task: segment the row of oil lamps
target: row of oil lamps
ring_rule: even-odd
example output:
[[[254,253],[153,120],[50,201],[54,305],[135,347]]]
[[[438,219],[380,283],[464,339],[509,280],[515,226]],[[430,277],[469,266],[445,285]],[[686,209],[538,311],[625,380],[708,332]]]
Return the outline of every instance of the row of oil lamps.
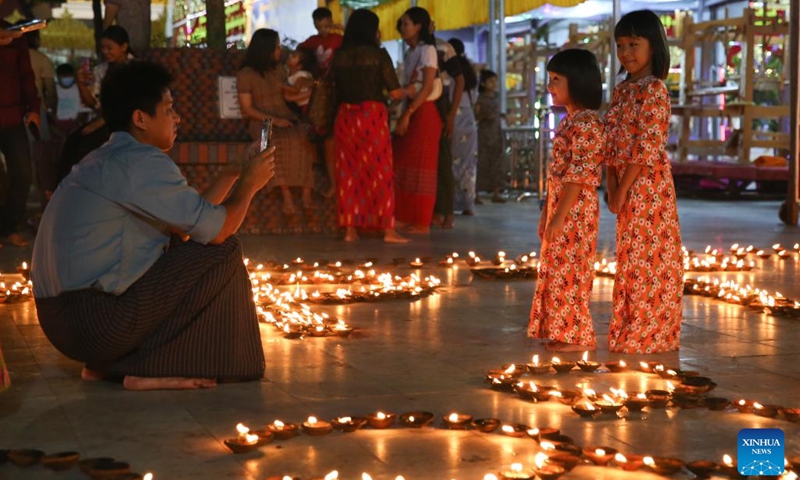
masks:
[[[555,480],[578,465],[585,463],[606,467],[614,467],[629,471],[644,469],[662,475],[672,475],[685,467],[699,478],[707,478],[718,472],[725,474],[730,478],[746,478],[736,470],[734,459],[725,453],[722,463],[703,460],[688,462],[675,458],[657,457],[634,454],[623,454],[614,448],[605,446],[593,446],[581,447],[575,444],[572,438],[553,427],[532,427],[520,424],[503,422],[495,418],[474,419],[472,415],[460,413],[451,413],[441,417],[441,427],[450,430],[462,430],[473,429],[483,433],[498,431],[507,436],[515,438],[531,438],[537,442],[542,451],[536,454],[533,466],[527,467],[519,462],[502,468],[497,474],[487,474],[483,480],[529,479]],[[298,435],[301,431],[311,436],[325,436],[336,430],[348,433],[356,431],[367,425],[375,429],[389,429],[399,420],[400,424],[408,428],[423,428],[432,425],[436,417],[433,413],[425,411],[414,411],[399,415],[378,411],[362,417],[338,417],[329,422],[311,416],[301,424],[285,423],[277,419],[258,431],[253,431],[241,423],[236,426],[238,435],[223,442],[233,453],[248,453],[275,440],[287,440]],[[785,471],[780,478],[798,480],[794,469],[800,469],[800,457],[791,460],[785,459]],[[325,475],[324,480],[335,480],[339,478],[337,470]],[[295,476],[269,477],[276,480],[297,480]],[[361,479],[368,480],[372,477],[365,473]],[[397,476],[394,480],[401,480],[403,476]]]
[[[30,270],[27,262],[23,262],[16,271],[24,277],[25,282],[16,281],[9,283],[3,281],[3,276],[0,272],[0,304],[9,304],[23,302],[32,299],[32,284],[30,280]]]
[[[744,306],[752,310],[769,314],[775,316],[800,317],[800,303],[784,296],[779,292],[773,293],[746,285],[742,286],[731,280],[722,281],[708,277],[701,277],[694,279],[684,279],[684,295],[699,295],[730,303]]]
[[[721,411],[732,405],[741,413],[749,413],[768,418],[775,418],[781,413],[787,421],[800,423],[800,408],[786,408],[776,405],[765,405],[753,400],[742,399],[732,402],[725,398],[706,396],[718,385],[709,378],[702,376],[697,372],[667,367],[657,362],[640,362],[636,368],[630,368],[623,360],[606,362],[602,371],[600,362],[589,360],[586,351],[578,362],[562,361],[556,356],[549,362],[540,362],[538,354],[533,356],[531,363],[505,365],[501,368],[489,370],[485,379],[492,389],[517,394],[523,399],[536,402],[543,402],[554,398],[562,404],[569,405],[576,414],[583,418],[593,418],[601,414],[617,414],[625,409],[629,412],[638,412],[646,408],[664,408],[669,404],[682,408],[692,408],[703,406],[711,410]],[[608,371],[614,373],[639,371],[648,374],[654,374],[666,380],[666,389],[653,389],[631,396],[622,389],[611,389],[610,394],[599,395],[592,389],[574,390],[562,389],[533,382],[535,377],[551,373],[568,373],[577,367],[583,372]]]
[[[80,452],[70,451],[48,454],[40,450],[27,448],[23,449],[0,450],[0,466],[8,462],[18,467],[25,468],[40,465],[55,472],[63,472],[71,470],[76,464],[83,473],[95,479],[136,480],[154,480],[154,474],[148,473],[141,475],[131,471],[131,466],[125,462],[106,457],[81,459]]]

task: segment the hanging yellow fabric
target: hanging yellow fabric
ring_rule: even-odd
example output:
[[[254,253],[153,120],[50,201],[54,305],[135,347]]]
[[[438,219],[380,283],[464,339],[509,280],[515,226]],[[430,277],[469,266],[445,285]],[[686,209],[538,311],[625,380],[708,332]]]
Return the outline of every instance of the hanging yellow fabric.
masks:
[[[489,19],[489,0],[418,0],[417,5],[428,10],[435,22],[437,31],[452,30],[488,23]],[[380,27],[383,40],[399,39],[399,35],[396,29],[396,22],[411,5],[411,0],[394,0],[371,9],[380,17]],[[545,4],[566,8],[576,6],[587,0],[505,0],[505,16],[521,14],[538,8]],[[329,6],[334,12],[334,19],[342,19],[342,8],[338,0],[334,0]]]

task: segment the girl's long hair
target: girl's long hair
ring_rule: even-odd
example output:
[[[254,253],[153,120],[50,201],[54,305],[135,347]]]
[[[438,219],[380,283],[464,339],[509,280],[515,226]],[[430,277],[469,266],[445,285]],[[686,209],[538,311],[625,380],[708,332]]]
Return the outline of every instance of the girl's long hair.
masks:
[[[262,75],[276,67],[279,63],[274,58],[274,53],[278,45],[279,39],[279,35],[277,31],[269,29],[258,29],[254,33],[248,46],[242,68],[249,67]]]
[[[478,85],[478,79],[474,67],[470,61],[466,56],[465,51],[465,47],[462,41],[456,38],[451,38],[448,42],[454,49],[457,55],[458,60],[461,65],[465,82],[465,91],[473,91]]]

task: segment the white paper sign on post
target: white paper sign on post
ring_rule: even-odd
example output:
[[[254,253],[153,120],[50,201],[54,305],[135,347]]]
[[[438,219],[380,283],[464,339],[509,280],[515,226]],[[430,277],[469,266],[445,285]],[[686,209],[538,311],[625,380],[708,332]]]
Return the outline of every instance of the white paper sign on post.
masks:
[[[237,85],[237,81],[236,77],[230,77],[220,76],[218,83],[219,105],[219,110],[220,118],[225,119],[238,119],[242,118],[238,96]]]

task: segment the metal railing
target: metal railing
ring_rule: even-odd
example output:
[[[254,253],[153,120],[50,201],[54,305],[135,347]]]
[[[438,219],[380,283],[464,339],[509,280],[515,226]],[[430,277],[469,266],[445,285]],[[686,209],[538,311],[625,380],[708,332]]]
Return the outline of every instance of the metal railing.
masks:
[[[539,121],[539,126],[507,126],[503,127],[504,151],[510,160],[510,179],[509,186],[512,191],[516,192],[516,202],[535,196],[542,202],[546,194],[546,184],[547,168],[551,149],[550,130],[544,127],[546,112],[542,111]]]

